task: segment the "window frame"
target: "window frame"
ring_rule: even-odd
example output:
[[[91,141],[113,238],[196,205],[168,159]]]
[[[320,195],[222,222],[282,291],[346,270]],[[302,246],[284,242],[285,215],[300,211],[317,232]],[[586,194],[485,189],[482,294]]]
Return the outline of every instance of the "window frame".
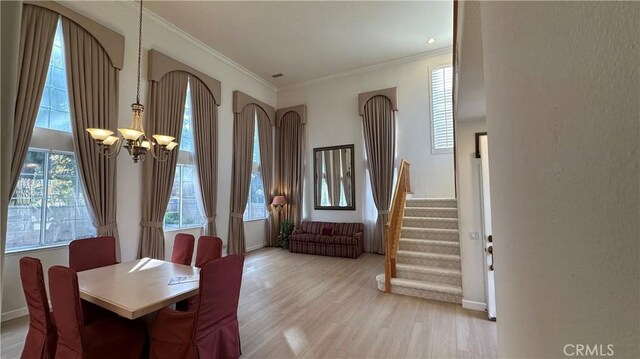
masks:
[[[433,71],[444,68],[451,67],[453,72],[453,66],[451,62],[447,62],[434,66],[429,66],[428,71],[429,95],[429,109],[430,127],[431,149],[431,155],[446,154],[452,154],[455,146],[455,126],[453,126],[453,122],[454,120],[452,115],[452,120],[453,133],[454,141],[451,147],[443,148],[435,148],[435,125],[434,116],[433,85]],[[452,102],[452,113],[453,115],[453,100]],[[452,81],[453,83],[453,76]]]

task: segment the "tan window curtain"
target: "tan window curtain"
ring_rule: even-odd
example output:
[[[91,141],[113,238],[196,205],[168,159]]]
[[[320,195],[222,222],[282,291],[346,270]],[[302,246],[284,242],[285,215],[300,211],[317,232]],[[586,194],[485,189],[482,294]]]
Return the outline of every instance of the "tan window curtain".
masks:
[[[143,163],[142,186],[142,217],[140,234],[139,257],[149,257],[159,259],[164,259],[164,243],[163,220],[168,205],[175,173],[178,154],[177,148],[169,154],[169,159],[165,162],[156,161],[149,153]],[[164,134],[174,136],[179,140],[181,135],[184,114],[187,86],[189,77],[187,73],[175,71],[164,75],[159,82],[150,81],[150,89],[145,133],[150,134]]]
[[[116,159],[110,159],[100,154],[100,150],[85,130],[87,128],[100,128],[115,129],[118,124],[118,82],[119,70],[113,66],[107,53],[92,35],[73,21],[63,18],[63,31],[70,101],[75,154],[79,172],[91,218],[99,236],[107,235],[116,237],[117,254],[119,251],[118,231],[116,221]]]
[[[9,197],[12,194],[19,178],[24,159],[28,150],[34,127],[46,79],[57,23],[59,17],[57,13],[35,6],[24,4],[22,12],[22,17],[18,65],[19,67],[17,95],[15,106],[15,115],[13,133],[13,143],[12,154],[8,156],[11,160],[11,172]],[[7,204],[10,198],[6,198]]]
[[[212,94],[205,84],[191,75],[190,80],[192,104],[192,111],[194,131],[194,162],[197,172],[201,198],[203,213],[206,219],[206,224],[203,230],[203,235],[210,236],[215,236],[217,232],[216,228],[217,192],[218,160],[218,109]]]
[[[274,223],[273,218],[274,213],[271,210],[271,203],[274,195],[273,166],[274,159],[273,148],[273,128],[270,120],[267,114],[261,109],[257,111],[261,168],[265,201],[268,210],[265,225],[265,246],[275,246],[277,243],[277,236],[275,232],[276,228],[272,224]]]
[[[279,190],[280,194],[285,196],[287,203],[283,210],[282,217],[291,221],[297,225],[302,221],[302,200],[304,175],[305,143],[305,126],[302,122],[297,112],[290,111],[282,117],[277,133],[277,138],[276,142],[278,149]]]
[[[253,146],[255,122],[254,121],[256,112],[260,108],[252,103],[243,108],[242,113],[234,113],[233,142],[232,179],[231,191],[230,212],[228,240],[228,254],[244,253],[246,251],[243,215],[247,204],[250,186],[251,174],[253,159]]]
[[[2,106],[0,108],[0,148],[3,158],[0,162],[0,198],[1,202],[0,207],[0,268],[4,268],[4,259],[6,240],[6,232],[8,204],[11,196],[10,190],[13,182],[11,175],[11,158],[13,158],[13,146],[14,106],[16,102],[18,72],[20,68],[18,62],[20,47],[20,35],[22,3],[17,1],[1,1],[0,5],[1,27],[1,61],[0,94]],[[2,306],[2,291],[0,287],[0,309]]]
[[[375,96],[368,100],[364,107],[363,122],[364,139],[373,197],[378,212],[374,234],[371,244],[372,252],[383,254],[385,250],[384,239],[384,226],[387,221],[392,192],[395,155],[396,124],[395,115],[391,101],[386,96]]]

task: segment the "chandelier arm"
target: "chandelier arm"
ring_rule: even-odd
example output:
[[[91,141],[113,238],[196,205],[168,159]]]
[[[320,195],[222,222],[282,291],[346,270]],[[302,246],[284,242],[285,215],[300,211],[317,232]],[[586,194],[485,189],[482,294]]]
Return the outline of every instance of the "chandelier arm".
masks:
[[[154,142],[156,141],[150,141],[152,145],[150,149],[147,151],[151,153],[151,154],[154,159],[160,162],[166,162],[168,159],[168,152],[166,152],[160,148],[158,151],[160,153],[156,153],[155,147],[159,147],[161,146]]]
[[[120,153],[124,140],[122,138],[117,141],[115,145],[109,146],[103,146],[105,145],[100,146],[101,150],[101,154],[105,156],[107,158],[112,158],[116,157]]]

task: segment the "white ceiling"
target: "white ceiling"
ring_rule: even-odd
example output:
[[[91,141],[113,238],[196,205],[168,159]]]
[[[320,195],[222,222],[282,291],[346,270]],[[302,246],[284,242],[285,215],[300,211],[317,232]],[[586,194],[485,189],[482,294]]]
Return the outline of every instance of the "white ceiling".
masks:
[[[373,2],[330,2],[326,1],[302,2],[248,2],[146,1],[144,7],[278,87],[282,87],[386,62],[445,47],[450,47],[452,43],[452,1],[409,2],[401,1]],[[432,45],[426,45],[429,37],[438,40]],[[275,79],[271,75],[282,72],[285,76]]]

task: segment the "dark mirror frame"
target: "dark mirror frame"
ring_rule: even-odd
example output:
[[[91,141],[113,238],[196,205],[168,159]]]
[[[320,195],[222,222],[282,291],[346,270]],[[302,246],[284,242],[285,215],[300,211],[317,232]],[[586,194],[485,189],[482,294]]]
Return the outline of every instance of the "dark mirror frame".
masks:
[[[347,145],[343,145],[323,147],[313,148],[313,174],[314,178],[313,185],[314,209],[317,210],[356,210],[355,202],[356,198],[355,192],[355,174],[354,159],[355,155],[354,148],[354,144]],[[315,190],[318,188],[318,174],[316,173],[317,163],[317,153],[320,152],[334,150],[339,150],[342,149],[351,149],[351,193],[352,205],[343,207],[339,206],[320,206],[318,202],[318,197]]]

